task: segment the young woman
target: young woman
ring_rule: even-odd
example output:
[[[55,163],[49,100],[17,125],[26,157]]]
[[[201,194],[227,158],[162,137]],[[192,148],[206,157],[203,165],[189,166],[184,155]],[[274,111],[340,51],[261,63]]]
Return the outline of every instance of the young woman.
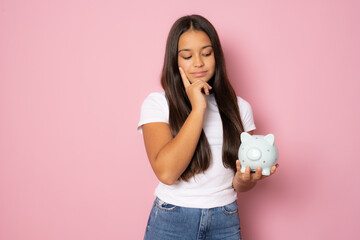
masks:
[[[252,133],[255,128],[251,107],[246,101],[236,95],[227,77],[224,58],[217,32],[208,20],[198,15],[183,16],[175,22],[170,31],[167,42],[161,81],[164,92],[152,93],[144,100],[141,110],[141,116],[138,128],[143,134],[146,151],[153,170],[160,182],[155,191],[156,198],[149,218],[144,239],[152,239],[166,240],[183,239],[187,240],[198,239],[241,239],[240,226],[237,208],[237,192],[246,191],[254,187],[257,181],[263,178],[260,167],[252,174],[248,166],[244,174],[240,172],[240,163],[237,159],[240,143],[240,134],[244,131]],[[275,172],[277,166],[272,166],[271,175]]]

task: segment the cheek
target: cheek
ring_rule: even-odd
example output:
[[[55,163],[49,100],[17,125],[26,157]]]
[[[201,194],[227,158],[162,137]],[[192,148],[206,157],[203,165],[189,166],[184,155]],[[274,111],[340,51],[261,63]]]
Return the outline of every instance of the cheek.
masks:
[[[180,59],[178,61],[178,66],[182,68],[185,72],[185,73],[189,73],[188,72],[190,66],[189,61],[184,61]]]
[[[191,69],[191,65],[190,61],[178,60],[178,66],[180,67],[184,70],[185,74],[190,82],[193,83],[193,79],[190,73]]]
[[[213,54],[211,60],[213,67],[214,69],[216,64],[214,55]]]
[[[215,60],[213,59],[208,62],[209,70],[213,72],[215,72],[215,67],[216,63],[215,65]]]

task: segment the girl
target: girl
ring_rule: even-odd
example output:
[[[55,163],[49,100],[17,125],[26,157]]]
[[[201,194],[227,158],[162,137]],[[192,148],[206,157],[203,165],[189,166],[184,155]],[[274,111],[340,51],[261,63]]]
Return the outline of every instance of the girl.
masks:
[[[251,134],[255,128],[251,107],[246,101],[236,95],[227,77],[224,58],[217,32],[209,21],[200,15],[183,16],[175,22],[170,31],[167,42],[161,81],[164,92],[152,93],[144,100],[141,110],[141,116],[138,128],[143,134],[146,151],[153,170],[160,182],[155,191],[156,197],[149,218],[144,239],[154,239],[165,240],[182,239],[186,240],[199,239],[241,239],[240,226],[237,208],[237,192],[246,191],[254,187],[257,181],[264,178],[259,167],[253,174],[248,166],[244,174],[240,172],[240,163],[237,159],[241,132],[245,131]],[[277,166],[272,166],[271,175],[275,172]]]

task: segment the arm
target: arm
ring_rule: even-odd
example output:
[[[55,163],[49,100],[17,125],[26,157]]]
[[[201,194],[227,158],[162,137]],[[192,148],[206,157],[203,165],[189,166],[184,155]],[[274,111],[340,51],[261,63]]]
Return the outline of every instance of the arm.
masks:
[[[195,151],[201,132],[204,114],[200,112],[196,112],[192,111],[189,115],[184,124],[175,138],[173,138],[168,124],[164,123],[151,123],[143,125],[143,133],[145,146],[150,163],[158,179],[165,184],[171,185],[178,179],[185,170],[189,164]]]
[[[192,106],[192,110],[177,135],[173,138],[168,124],[164,123],[150,123],[142,126],[145,146],[149,160],[154,172],[159,180],[165,184],[170,185],[176,181],[186,169],[190,162],[194,154],[201,133],[206,105],[206,101],[205,96],[201,93],[201,89],[204,89],[206,94],[209,94],[210,85],[203,81],[197,81],[191,84],[187,78],[184,72],[180,69],[181,76],[188,96]]]

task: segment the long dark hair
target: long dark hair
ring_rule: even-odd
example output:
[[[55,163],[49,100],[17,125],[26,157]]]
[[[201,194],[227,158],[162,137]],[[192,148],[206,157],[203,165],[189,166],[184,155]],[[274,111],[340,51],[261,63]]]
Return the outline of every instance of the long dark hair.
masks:
[[[179,18],[173,25],[168,36],[166,47],[165,56],[161,79],[161,83],[169,103],[169,124],[173,138],[177,135],[191,111],[191,105],[182,82],[178,67],[178,42],[181,35],[191,28],[205,32],[211,41],[216,63],[214,76],[208,82],[212,87],[212,93],[214,94],[219,110],[223,127],[223,140],[222,155],[223,163],[226,168],[231,168],[236,172],[236,164],[235,162],[238,157],[238,149],[241,143],[240,134],[244,131],[240,116],[239,109],[235,92],[232,87],[227,76],[224,57],[219,38],[215,29],[209,21],[203,17],[198,15],[190,15]],[[189,165],[179,178],[186,181],[196,174],[204,171],[209,167],[211,158],[211,152],[209,144],[203,130],[202,130],[194,155]]]

